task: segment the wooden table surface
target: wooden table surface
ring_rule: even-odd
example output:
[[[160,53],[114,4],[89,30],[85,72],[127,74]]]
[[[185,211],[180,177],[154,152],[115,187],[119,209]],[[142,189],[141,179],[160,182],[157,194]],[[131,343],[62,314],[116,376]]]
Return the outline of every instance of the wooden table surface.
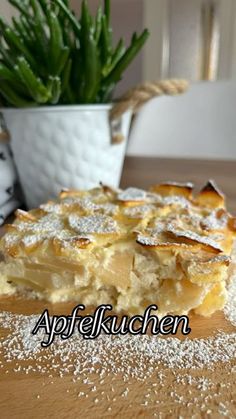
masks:
[[[54,377],[51,385],[51,379],[40,374],[28,375],[14,373],[10,368],[8,374],[0,373],[0,419],[13,419],[64,418],[134,418],[138,417],[147,418],[151,417],[168,418],[216,418],[227,417],[236,418],[236,388],[235,384],[236,374],[230,373],[231,369],[224,364],[217,364],[213,370],[206,370],[184,371],[184,374],[190,372],[197,378],[207,379],[213,384],[207,391],[209,395],[208,401],[199,409],[201,393],[197,388],[193,389],[195,400],[188,388],[179,386],[177,391],[181,391],[185,400],[180,403],[171,396],[177,390],[171,370],[164,368],[165,374],[165,389],[156,375],[145,382],[138,382],[134,379],[129,380],[132,390],[127,398],[121,397],[126,387],[121,377],[117,377],[112,380],[114,388],[113,400],[104,398],[99,404],[94,403],[94,395],[86,397],[78,397],[78,393],[86,390],[83,383],[75,383],[70,375],[64,378]],[[122,187],[135,186],[144,188],[164,180],[193,181],[198,189],[210,178],[215,180],[227,196],[228,209],[236,214],[236,192],[235,188],[236,172],[236,162],[146,158],[126,158],[121,184]],[[50,313],[55,312],[61,314],[69,311],[73,305],[69,304],[51,306],[42,302],[18,300],[14,298],[0,298],[0,310],[26,314],[41,313],[46,306]],[[235,332],[235,328],[224,319],[223,313],[219,312],[209,319],[198,316],[190,316],[192,332],[190,338],[213,336],[219,329],[228,333]],[[111,387],[110,378],[100,389],[98,379],[94,377],[98,392],[108,393]],[[140,403],[147,396],[147,391],[155,382],[156,390],[149,403]],[[235,366],[236,373],[236,361],[229,366]],[[0,235],[5,229],[0,228]]]
[[[206,183],[208,179],[214,179],[225,194],[227,198],[227,205],[229,210],[236,213],[236,161],[206,160],[174,159],[131,157],[127,157],[125,163],[123,174],[121,181],[121,186],[126,187],[131,185],[143,188],[150,186],[152,184],[167,180],[181,181],[186,182],[186,180],[191,181],[195,184],[197,189],[201,188]]]

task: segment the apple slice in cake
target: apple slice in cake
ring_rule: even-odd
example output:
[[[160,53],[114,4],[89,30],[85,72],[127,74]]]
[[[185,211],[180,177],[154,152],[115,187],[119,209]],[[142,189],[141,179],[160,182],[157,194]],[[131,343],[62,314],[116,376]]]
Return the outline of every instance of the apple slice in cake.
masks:
[[[149,304],[157,304],[159,315],[170,314],[186,314],[191,310],[207,317],[224,306],[227,296],[226,285],[234,240],[236,223],[234,218],[226,211],[224,196],[211,180],[197,195],[193,196],[193,185],[168,182],[151,187],[149,191],[133,188],[123,190],[115,190],[103,185],[88,191],[78,191],[68,190],[62,191],[57,201],[51,201],[34,210],[27,212],[17,210],[14,224],[6,226],[7,232],[0,242],[0,249],[3,259],[0,268],[0,294],[18,293],[47,300],[51,302],[73,301],[86,305],[112,304],[115,311],[131,314],[142,313]]]

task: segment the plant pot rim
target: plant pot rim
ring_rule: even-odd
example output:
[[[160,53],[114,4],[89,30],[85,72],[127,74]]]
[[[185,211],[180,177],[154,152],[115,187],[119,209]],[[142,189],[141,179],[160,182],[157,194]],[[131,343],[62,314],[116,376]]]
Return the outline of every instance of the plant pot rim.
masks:
[[[104,110],[104,111],[112,109],[113,103],[108,103],[110,104],[90,104],[72,105],[40,106],[36,107],[20,108],[0,108],[0,112],[5,113],[34,113],[43,112],[41,113],[48,112],[75,112],[80,111],[84,112],[91,111],[99,111]]]

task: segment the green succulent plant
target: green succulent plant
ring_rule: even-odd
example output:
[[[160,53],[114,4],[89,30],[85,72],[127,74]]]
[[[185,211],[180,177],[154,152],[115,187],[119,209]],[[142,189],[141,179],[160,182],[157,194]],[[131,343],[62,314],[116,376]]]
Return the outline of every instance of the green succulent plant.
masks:
[[[91,15],[86,0],[82,1],[80,18],[78,19],[70,8],[68,0],[8,0],[18,11],[18,16],[13,18],[10,26],[0,17],[0,100],[4,106],[27,107],[44,105],[105,103],[111,100],[113,91],[126,69],[143,46],[149,34],[145,29],[139,36],[134,32],[130,45],[127,49],[122,38],[114,48],[112,38],[112,30],[110,24],[110,0],[104,0],[104,7],[99,6],[95,18]]]

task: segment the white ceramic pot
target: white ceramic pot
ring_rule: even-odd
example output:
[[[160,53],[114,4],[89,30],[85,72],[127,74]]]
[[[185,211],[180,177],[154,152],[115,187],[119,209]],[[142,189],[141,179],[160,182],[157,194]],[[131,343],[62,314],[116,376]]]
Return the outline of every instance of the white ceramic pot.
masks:
[[[123,135],[124,141],[118,144],[112,144],[112,134],[109,119],[109,112],[112,105],[82,105],[80,106],[64,106],[23,109],[2,109],[5,121],[11,136],[11,144],[17,168],[27,204],[29,208],[35,207],[48,200],[57,196],[62,188],[72,188],[85,189],[97,186],[99,182],[115,187],[119,185],[125,154],[130,127],[131,111],[125,113],[113,128]]]

